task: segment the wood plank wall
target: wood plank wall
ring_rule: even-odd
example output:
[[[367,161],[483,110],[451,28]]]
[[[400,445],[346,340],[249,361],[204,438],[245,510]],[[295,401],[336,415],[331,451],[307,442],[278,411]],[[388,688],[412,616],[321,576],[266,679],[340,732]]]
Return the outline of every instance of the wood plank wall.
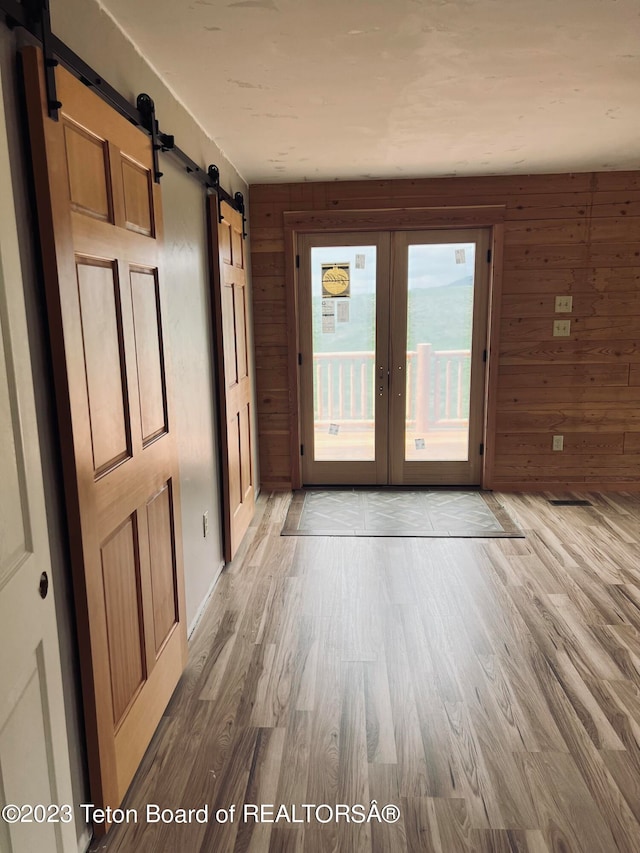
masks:
[[[552,175],[255,185],[249,188],[260,462],[263,488],[290,487],[288,340],[286,320],[283,212],[308,210],[357,210],[454,205],[506,204],[506,214],[496,430],[494,471],[491,486],[502,489],[571,487],[577,490],[635,487],[640,481],[640,171]],[[571,336],[566,338],[552,337],[553,319],[571,319]],[[555,314],[555,295],[573,295],[573,313]],[[564,434],[564,452],[552,452],[552,434]]]

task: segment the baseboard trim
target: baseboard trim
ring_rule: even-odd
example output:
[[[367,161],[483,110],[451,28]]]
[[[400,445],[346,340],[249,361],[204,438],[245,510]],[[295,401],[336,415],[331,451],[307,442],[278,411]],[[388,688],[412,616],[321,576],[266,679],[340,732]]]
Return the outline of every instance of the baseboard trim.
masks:
[[[618,492],[635,493],[640,492],[640,478],[632,481],[578,482],[561,482],[541,481],[532,482],[528,481],[510,482],[496,481],[491,484],[491,490],[498,492],[525,492],[529,493],[546,492],[558,493],[556,492],[587,493]]]
[[[202,617],[216,586],[217,582],[224,567],[224,561],[221,561],[208,590],[203,599],[187,631],[188,638],[189,640],[197,627]]]
[[[91,844],[93,836],[91,828],[89,826],[85,826],[83,830],[78,839],[78,849],[79,853],[86,853],[88,850]]]
[[[284,482],[280,481],[276,482],[263,481],[261,484],[261,492],[288,492],[292,491],[291,482]]]

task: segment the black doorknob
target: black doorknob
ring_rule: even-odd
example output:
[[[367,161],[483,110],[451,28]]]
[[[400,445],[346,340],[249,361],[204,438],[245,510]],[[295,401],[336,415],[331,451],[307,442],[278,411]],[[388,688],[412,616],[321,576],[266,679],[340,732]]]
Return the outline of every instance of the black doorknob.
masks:
[[[49,581],[47,573],[43,572],[40,577],[39,590],[40,595],[42,599],[45,599],[48,593],[49,585]]]

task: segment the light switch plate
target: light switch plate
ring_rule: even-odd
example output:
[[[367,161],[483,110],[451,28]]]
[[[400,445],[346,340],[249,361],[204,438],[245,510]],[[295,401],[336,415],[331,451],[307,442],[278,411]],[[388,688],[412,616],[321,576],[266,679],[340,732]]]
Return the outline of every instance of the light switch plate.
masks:
[[[570,336],[571,320],[556,320],[553,324],[553,337],[563,336],[562,337]]]
[[[553,451],[563,451],[564,438],[563,435],[554,435],[553,440],[552,447]]]
[[[571,313],[572,309],[573,297],[569,295],[561,295],[555,297],[555,311],[558,313]]]

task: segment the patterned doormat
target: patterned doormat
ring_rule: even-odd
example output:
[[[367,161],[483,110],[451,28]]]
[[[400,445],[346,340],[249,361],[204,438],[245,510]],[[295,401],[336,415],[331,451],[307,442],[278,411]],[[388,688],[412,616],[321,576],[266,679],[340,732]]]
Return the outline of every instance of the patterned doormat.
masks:
[[[435,489],[390,490],[370,489],[306,489],[294,493],[281,535],[302,536],[437,537],[484,538],[524,538],[524,534],[492,493]]]

